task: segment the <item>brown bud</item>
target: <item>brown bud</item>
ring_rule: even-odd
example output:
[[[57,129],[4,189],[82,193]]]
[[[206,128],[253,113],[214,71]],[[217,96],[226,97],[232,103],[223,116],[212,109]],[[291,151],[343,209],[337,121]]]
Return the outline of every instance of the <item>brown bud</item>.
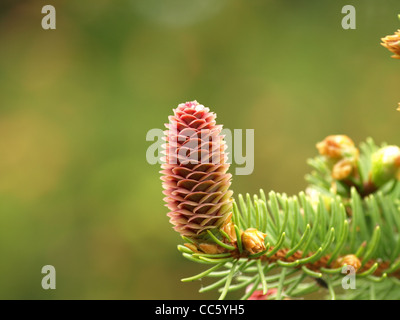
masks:
[[[338,258],[336,262],[336,266],[339,267],[346,265],[351,266],[357,271],[361,266],[361,262],[355,255],[351,254],[349,255],[348,255]]]
[[[342,180],[348,177],[352,173],[354,165],[353,162],[347,159],[342,159],[333,166],[332,173],[332,177],[336,180]]]
[[[215,244],[205,243],[200,243],[198,246],[204,253],[209,254],[216,254],[225,252],[226,250],[222,247]]]
[[[266,234],[263,233],[254,228],[250,228],[246,230],[245,230],[242,235],[242,242],[245,249],[251,254],[255,254],[263,251],[267,249],[266,248],[264,241]]]
[[[342,158],[348,155],[354,156],[358,156],[358,150],[355,148],[354,143],[348,136],[344,135],[331,135],[327,137],[321,142],[317,143],[316,147],[321,155],[327,156],[329,158]]]
[[[321,142],[319,142],[316,146],[320,154],[325,157],[326,163],[332,170],[331,174],[333,179],[338,180],[342,180],[347,178],[351,175],[356,173],[357,164],[359,156],[359,150],[355,147],[354,143],[348,136],[344,135],[332,135],[327,137]]]
[[[200,252],[197,247],[193,244],[189,243],[185,243],[184,246],[185,246],[191,250],[196,253],[200,253]]]
[[[233,225],[232,221],[230,221],[224,225],[221,229],[223,231],[228,234],[232,242],[236,242],[237,240],[234,224]]]

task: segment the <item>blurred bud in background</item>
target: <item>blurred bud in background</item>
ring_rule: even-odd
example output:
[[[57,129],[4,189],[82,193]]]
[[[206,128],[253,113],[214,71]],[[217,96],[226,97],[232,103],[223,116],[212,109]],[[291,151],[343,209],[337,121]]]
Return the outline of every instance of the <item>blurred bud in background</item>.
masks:
[[[372,156],[371,181],[375,184],[378,188],[392,179],[396,178],[399,174],[400,162],[400,148],[396,146],[386,146],[376,151]]]

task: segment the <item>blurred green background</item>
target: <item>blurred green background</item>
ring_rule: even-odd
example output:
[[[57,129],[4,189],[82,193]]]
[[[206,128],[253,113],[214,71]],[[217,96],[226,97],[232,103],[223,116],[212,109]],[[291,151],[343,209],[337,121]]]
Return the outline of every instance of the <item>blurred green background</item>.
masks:
[[[315,143],[330,134],[348,134],[357,144],[370,135],[378,142],[400,144],[400,115],[395,111],[399,98],[400,62],[390,58],[390,53],[379,45],[380,38],[399,29],[400,4],[398,0],[328,1],[268,0],[261,1],[217,0],[142,0],[32,1],[2,0],[0,7],[0,299],[214,299],[217,293],[199,294],[200,282],[182,284],[179,279],[200,272],[203,268],[184,259],[176,249],[181,237],[171,229],[162,200],[159,166],[146,163],[146,151],[152,142],[146,141],[146,132],[153,128],[161,128],[178,103],[196,99],[217,113],[219,122],[229,129],[255,129],[255,170],[250,176],[233,176],[234,193],[255,193],[260,188],[293,194],[305,188],[306,159],[316,154]],[[57,30],[41,29],[41,7],[47,4],[53,4],[57,11]],[[55,266],[57,273],[57,290],[41,289],[41,267],[48,264]],[[357,30],[343,30],[341,8],[347,4],[355,5],[357,12]]]

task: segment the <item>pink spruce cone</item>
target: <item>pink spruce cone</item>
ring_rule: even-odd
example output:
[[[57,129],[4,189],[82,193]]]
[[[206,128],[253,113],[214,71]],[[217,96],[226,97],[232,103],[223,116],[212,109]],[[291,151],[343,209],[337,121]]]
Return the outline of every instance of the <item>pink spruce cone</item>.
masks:
[[[249,300],[268,300],[268,297],[276,294],[277,293],[277,289],[275,288],[271,288],[273,289],[269,289],[266,294],[265,293],[264,295],[262,290],[255,290],[248,299]],[[248,292],[252,287],[252,285],[251,285],[246,288],[246,292]]]
[[[174,225],[174,229],[184,236],[192,238],[200,238],[207,229],[218,228],[230,220],[232,205],[231,197],[233,192],[229,190],[231,174],[227,173],[229,166],[226,162],[227,158],[225,153],[226,145],[221,134],[222,126],[215,123],[216,115],[196,101],[180,104],[174,111],[174,115],[169,117],[169,124],[165,124],[168,130],[164,132],[166,141],[162,169],[162,176],[166,205],[169,209],[170,222]]]

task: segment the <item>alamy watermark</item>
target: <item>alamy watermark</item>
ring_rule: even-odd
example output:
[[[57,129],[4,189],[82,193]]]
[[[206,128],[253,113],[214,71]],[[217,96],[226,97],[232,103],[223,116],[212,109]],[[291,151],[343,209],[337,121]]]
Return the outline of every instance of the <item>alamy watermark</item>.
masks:
[[[149,146],[146,152],[146,160],[150,165],[166,163],[172,164],[183,163],[208,163],[219,164],[221,163],[236,164],[235,175],[250,175],[254,169],[254,129],[246,129],[243,134],[243,129],[222,129],[221,134],[216,135],[210,133],[210,130],[200,130],[193,136],[194,132],[189,130],[170,135],[176,139],[173,142],[169,136],[168,146],[164,143],[165,135],[163,130],[155,128],[148,131],[146,135],[146,141],[156,141]],[[245,141],[245,154],[243,154],[243,141]],[[244,134],[245,140],[242,139]],[[220,141],[223,137],[224,141]]]
[[[354,267],[350,265],[345,265],[344,267],[343,265],[341,272],[342,274],[346,274],[343,278],[341,284],[342,284],[342,288],[346,290],[351,289],[356,289],[356,271]]]
[[[347,30],[352,29],[356,29],[356,10],[354,6],[352,5],[345,5],[342,9],[342,14],[346,14],[342,19],[341,24],[343,29]]]
[[[50,265],[46,265],[42,267],[41,273],[46,275],[42,278],[41,284],[42,288],[46,290],[51,289],[56,289],[56,271],[54,266]]]
[[[56,29],[56,11],[54,6],[50,5],[45,5],[44,7],[43,5],[41,12],[42,14],[46,14],[42,19],[41,24],[43,29],[46,30],[52,30]]]
[[[42,18],[41,25],[44,30],[56,30],[56,8],[52,5],[46,5],[42,7],[41,13],[46,15]],[[352,29],[356,29],[356,8],[352,5],[346,5],[342,7],[341,13],[346,15],[341,19],[341,25],[343,29],[347,30]]]

